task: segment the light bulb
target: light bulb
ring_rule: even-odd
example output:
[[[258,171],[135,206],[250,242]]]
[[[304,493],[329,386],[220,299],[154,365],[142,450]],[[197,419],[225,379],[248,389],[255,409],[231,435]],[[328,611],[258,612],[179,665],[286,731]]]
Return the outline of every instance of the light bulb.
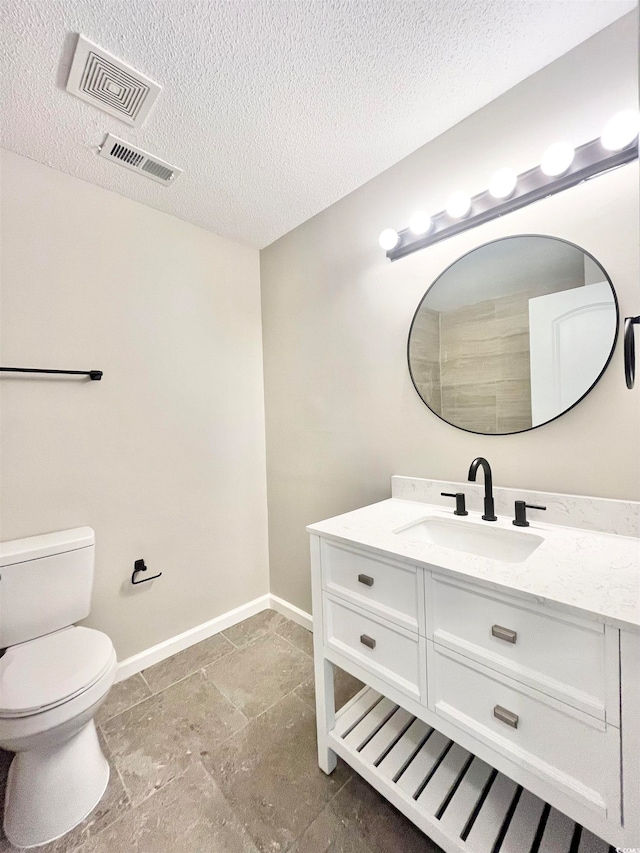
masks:
[[[469,212],[471,208],[471,200],[469,195],[463,191],[455,192],[449,197],[446,208],[446,212],[450,217],[458,219],[465,217]]]
[[[395,248],[399,241],[399,235],[394,229],[384,229],[379,236],[379,243],[382,249],[389,251]]]
[[[489,192],[495,199],[505,199],[512,195],[515,189],[517,181],[517,175],[511,168],[503,168],[494,173],[489,184]]]
[[[601,143],[604,148],[610,151],[618,151],[628,146],[638,135],[640,128],[640,115],[637,110],[629,109],[621,112],[612,117],[605,125],[601,137]]]
[[[433,226],[432,218],[425,211],[416,211],[409,221],[409,228],[412,233],[417,236],[425,234],[430,231]]]
[[[562,175],[568,170],[572,163],[575,156],[575,151],[573,147],[566,142],[558,142],[551,146],[544,154],[541,161],[541,169],[544,174],[551,177]]]

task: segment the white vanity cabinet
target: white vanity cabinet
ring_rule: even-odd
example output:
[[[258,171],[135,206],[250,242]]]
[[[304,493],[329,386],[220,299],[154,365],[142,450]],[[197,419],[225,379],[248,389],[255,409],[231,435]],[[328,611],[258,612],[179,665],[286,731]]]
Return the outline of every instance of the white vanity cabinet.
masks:
[[[314,634],[319,762],[324,772],[332,772],[338,754],[445,850],[472,853],[529,853],[533,844],[542,853],[607,853],[609,845],[640,848],[640,687],[640,634],[536,601],[518,590],[501,589],[355,543],[311,532]],[[366,687],[342,709],[334,710],[333,663],[364,681]]]

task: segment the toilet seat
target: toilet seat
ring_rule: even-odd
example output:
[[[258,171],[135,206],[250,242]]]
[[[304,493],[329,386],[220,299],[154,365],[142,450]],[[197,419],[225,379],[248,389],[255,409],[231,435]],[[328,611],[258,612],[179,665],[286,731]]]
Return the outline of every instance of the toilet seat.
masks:
[[[113,665],[114,651],[110,638],[101,632],[83,627],[72,626],[36,639],[9,648],[0,660],[0,718],[11,719],[39,714],[56,707],[85,692],[101,679]]]

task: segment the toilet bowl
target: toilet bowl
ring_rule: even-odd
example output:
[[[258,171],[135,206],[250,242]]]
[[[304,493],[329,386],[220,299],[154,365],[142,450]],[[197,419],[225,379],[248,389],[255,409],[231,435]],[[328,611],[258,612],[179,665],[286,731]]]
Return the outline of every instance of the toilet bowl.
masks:
[[[10,767],[5,798],[4,831],[9,841],[17,847],[28,848],[52,841],[83,820],[98,803],[108,784],[109,768],[99,745],[93,717],[105,699],[115,677],[117,666],[116,654],[106,634],[83,627],[69,627],[48,635],[11,647],[0,660],[0,747],[16,754]]]
[[[2,570],[2,598],[0,602],[0,646],[5,652],[0,658],[0,747],[14,754],[7,781],[4,808],[4,831],[9,841],[18,848],[37,847],[57,839],[82,821],[98,804],[108,785],[109,765],[102,752],[93,719],[115,679],[118,662],[110,639],[102,632],[72,624],[88,616],[93,579],[95,540],[91,528],[81,528],[0,544],[0,566]]]

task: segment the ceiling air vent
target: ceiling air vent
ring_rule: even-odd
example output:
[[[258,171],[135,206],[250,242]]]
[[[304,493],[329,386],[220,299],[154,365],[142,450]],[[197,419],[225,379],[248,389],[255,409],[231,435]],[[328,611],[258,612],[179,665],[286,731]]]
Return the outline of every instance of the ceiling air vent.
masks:
[[[66,87],[69,92],[128,124],[137,127],[142,125],[161,89],[158,84],[102,49],[81,35],[79,36]]]
[[[111,134],[108,134],[99,152],[100,156],[108,159],[164,185],[169,185],[181,174],[182,170],[145,151],[127,143]]]

